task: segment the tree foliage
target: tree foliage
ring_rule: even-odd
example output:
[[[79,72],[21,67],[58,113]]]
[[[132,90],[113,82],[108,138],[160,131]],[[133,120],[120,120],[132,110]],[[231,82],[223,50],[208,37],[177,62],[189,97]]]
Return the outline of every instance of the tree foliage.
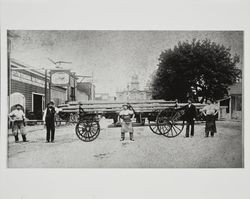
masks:
[[[158,68],[152,80],[152,91],[154,99],[161,99],[172,100],[177,99],[180,101],[186,101],[188,97],[192,97],[196,101],[198,101],[198,97],[202,97],[202,99],[212,98],[213,99],[220,99],[224,97],[228,94],[228,86],[236,82],[241,76],[241,71],[236,66],[239,61],[239,56],[237,55],[232,56],[230,52],[231,49],[211,41],[207,39],[203,40],[194,40],[191,42],[186,41],[184,42],[180,42],[172,49],[165,50],[160,54]]]

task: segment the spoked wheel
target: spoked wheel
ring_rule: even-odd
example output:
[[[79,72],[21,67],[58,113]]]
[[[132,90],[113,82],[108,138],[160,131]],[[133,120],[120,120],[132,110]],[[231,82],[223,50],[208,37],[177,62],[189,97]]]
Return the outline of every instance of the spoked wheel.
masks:
[[[149,121],[149,127],[152,132],[158,135],[161,135],[161,132],[158,130],[156,121],[150,121],[149,119],[148,123]]]
[[[86,121],[79,121],[76,126],[75,129],[76,134],[79,139],[85,142],[90,142],[94,140],[99,136],[100,130],[100,126],[98,121],[88,120],[84,120]]]
[[[184,126],[184,121],[175,121],[177,122],[173,121],[170,121],[171,125],[171,129],[170,130],[167,134],[162,134],[165,136],[171,138],[178,136],[183,130]]]
[[[170,119],[169,120],[170,116],[169,118],[168,113],[166,113],[160,112],[158,116],[157,115],[156,125],[157,123],[157,128],[160,134],[163,135],[167,134],[170,130],[171,129],[171,125],[169,121]]]
[[[182,131],[184,127],[184,122],[182,119],[183,114],[184,116],[184,112],[183,110],[171,109],[166,109],[159,113],[159,114],[157,117],[157,125],[158,129],[161,133],[163,135],[167,137],[172,138],[178,136]]]

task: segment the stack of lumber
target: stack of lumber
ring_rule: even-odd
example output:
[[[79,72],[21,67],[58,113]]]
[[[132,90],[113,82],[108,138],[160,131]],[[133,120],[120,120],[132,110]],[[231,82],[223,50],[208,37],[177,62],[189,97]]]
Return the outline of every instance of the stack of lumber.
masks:
[[[148,113],[156,111],[160,111],[165,109],[168,108],[172,108],[176,107],[176,105],[174,101],[157,100],[144,100],[142,101],[131,101],[127,102],[117,101],[86,101],[74,102],[70,102],[67,104],[62,104],[58,106],[62,109],[62,112],[75,113],[79,112],[79,105],[85,111],[83,112],[92,113],[119,113],[122,109],[122,105],[124,104],[128,104],[133,108],[136,113]],[[186,105],[186,103],[180,103],[179,102],[178,107],[182,107]],[[204,106],[205,105],[199,104],[195,104],[198,109]]]

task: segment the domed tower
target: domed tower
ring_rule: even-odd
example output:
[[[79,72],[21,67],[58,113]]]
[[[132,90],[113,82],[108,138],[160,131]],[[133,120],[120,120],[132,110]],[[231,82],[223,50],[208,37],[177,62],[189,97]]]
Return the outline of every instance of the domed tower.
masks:
[[[139,84],[138,75],[134,74],[132,77],[131,83],[130,90],[139,90]]]

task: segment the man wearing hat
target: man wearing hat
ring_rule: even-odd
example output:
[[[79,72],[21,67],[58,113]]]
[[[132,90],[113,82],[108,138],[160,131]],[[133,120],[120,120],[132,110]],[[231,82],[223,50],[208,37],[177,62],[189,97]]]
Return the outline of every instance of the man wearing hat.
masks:
[[[130,140],[133,141],[134,141],[133,137],[133,133],[132,120],[134,117],[134,113],[133,111],[128,109],[128,104],[123,104],[123,110],[119,113],[118,120],[121,124],[122,125],[121,130],[121,141],[124,141],[125,137],[125,133],[128,132],[129,132],[130,136]]]
[[[55,118],[55,113],[57,112],[54,106],[54,101],[50,101],[47,106],[47,107],[44,112],[43,119],[44,123],[46,126],[46,142],[52,142],[52,143],[54,142],[55,134],[55,121],[54,116]]]
[[[191,137],[195,136],[194,135],[194,123],[197,113],[197,111],[195,105],[193,105],[192,101],[194,101],[190,98],[188,99],[188,103],[184,108],[185,112],[184,116],[187,123],[186,124],[186,133],[185,137],[189,137],[189,130],[191,126]]]
[[[13,126],[12,131],[15,138],[15,142],[19,142],[18,132],[19,133],[21,133],[23,141],[23,142],[27,142],[26,136],[26,132],[24,131],[25,119],[25,115],[22,109],[23,109],[22,105],[18,104],[15,105],[15,110],[12,111],[9,115],[10,120],[13,121]]]

